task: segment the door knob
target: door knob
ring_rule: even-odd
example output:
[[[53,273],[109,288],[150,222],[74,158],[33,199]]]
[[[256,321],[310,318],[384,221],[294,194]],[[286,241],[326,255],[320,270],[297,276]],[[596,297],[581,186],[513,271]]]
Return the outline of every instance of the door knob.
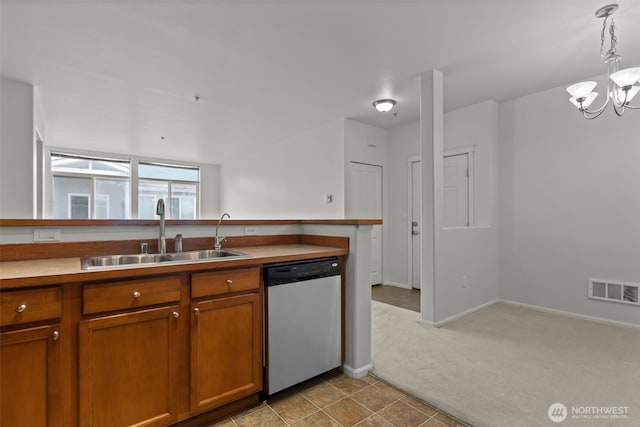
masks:
[[[415,230],[412,230],[411,234],[414,236],[415,236],[419,235],[419,231]]]
[[[416,221],[412,221],[412,227],[416,227],[418,226],[418,222]]]

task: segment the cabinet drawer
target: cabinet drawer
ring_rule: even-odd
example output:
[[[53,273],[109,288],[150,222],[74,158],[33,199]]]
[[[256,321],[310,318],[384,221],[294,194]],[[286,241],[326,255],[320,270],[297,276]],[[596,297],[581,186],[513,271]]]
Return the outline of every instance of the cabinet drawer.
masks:
[[[200,273],[193,273],[191,277],[191,294],[192,298],[224,294],[234,292],[258,289],[260,284],[260,267],[247,268],[206,272]]]
[[[180,301],[180,276],[170,276],[102,283],[88,284],[83,287],[83,314],[89,314],[131,308],[136,308],[165,303]]]
[[[0,302],[1,325],[3,326],[57,318],[61,318],[62,309],[61,289],[58,287],[29,290],[22,290],[2,292],[0,295],[1,304]]]

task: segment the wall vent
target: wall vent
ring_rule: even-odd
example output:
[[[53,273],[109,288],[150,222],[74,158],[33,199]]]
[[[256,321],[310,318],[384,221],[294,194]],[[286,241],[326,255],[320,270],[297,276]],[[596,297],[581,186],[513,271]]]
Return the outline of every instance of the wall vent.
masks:
[[[589,298],[608,301],[628,304],[640,306],[639,297],[639,291],[640,285],[636,284],[617,282],[607,280],[593,279],[589,279]]]

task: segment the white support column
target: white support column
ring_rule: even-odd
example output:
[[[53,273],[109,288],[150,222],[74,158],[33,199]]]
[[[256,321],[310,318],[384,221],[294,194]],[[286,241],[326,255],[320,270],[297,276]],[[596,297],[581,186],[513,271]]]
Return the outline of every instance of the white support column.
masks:
[[[350,252],[347,268],[346,313],[346,357],[343,367],[344,373],[355,378],[364,376],[372,369],[371,356],[371,287],[370,280],[371,258],[371,225],[359,225],[355,232],[355,238],[350,239]]]
[[[421,318],[423,322],[434,325],[436,317],[436,273],[438,252],[437,247],[442,231],[442,215],[443,195],[442,190],[443,160],[443,130],[444,126],[443,97],[443,74],[439,71],[433,70],[420,74],[420,149],[422,164],[421,224],[423,224],[421,238],[421,252],[422,256],[421,269],[422,286],[421,297]]]

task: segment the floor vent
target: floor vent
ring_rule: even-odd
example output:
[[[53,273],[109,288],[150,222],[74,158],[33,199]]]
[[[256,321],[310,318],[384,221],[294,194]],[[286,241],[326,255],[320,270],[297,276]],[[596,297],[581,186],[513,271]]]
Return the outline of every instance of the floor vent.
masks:
[[[589,298],[635,305],[640,305],[639,300],[639,291],[640,285],[636,284],[625,283],[608,281],[609,280],[589,279]]]

